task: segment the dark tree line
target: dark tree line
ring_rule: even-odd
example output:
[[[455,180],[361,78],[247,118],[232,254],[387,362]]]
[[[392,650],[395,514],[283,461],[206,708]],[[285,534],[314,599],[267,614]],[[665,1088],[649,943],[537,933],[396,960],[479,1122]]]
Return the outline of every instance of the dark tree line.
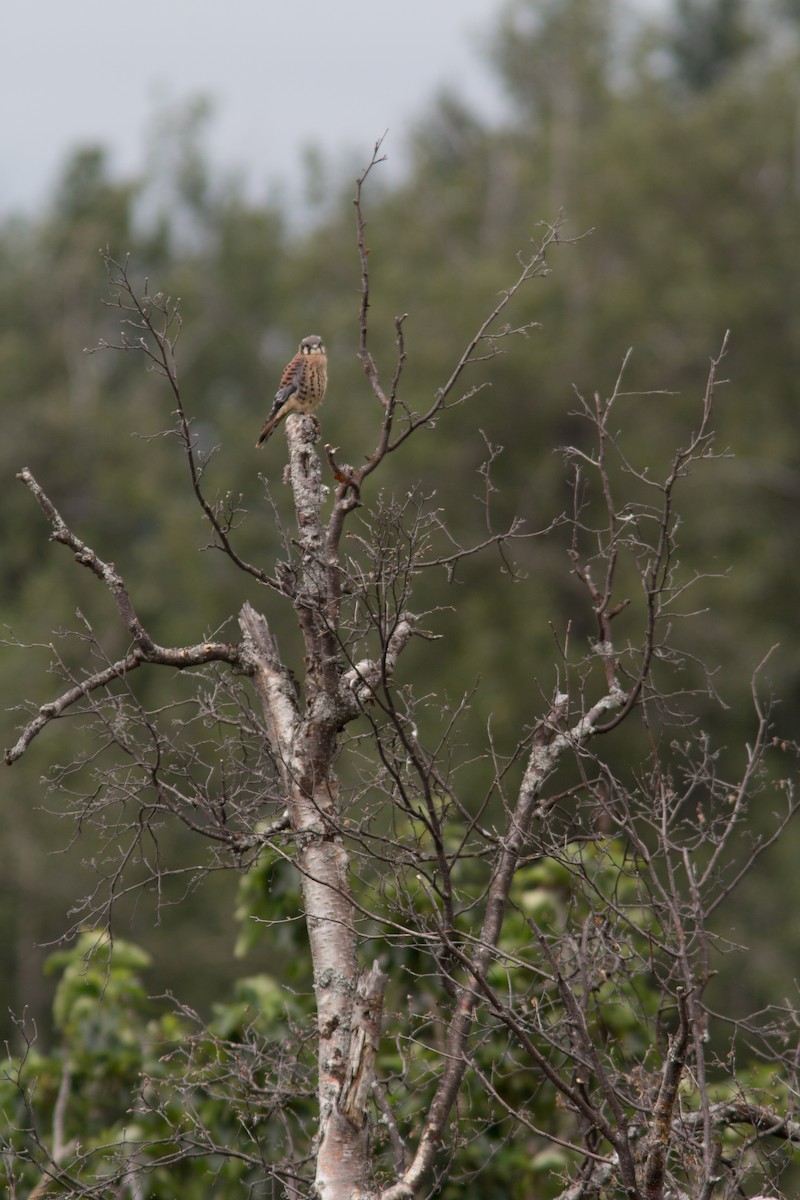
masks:
[[[4,1166],[10,1194],[85,1196],[317,1195],[322,1200],[460,1193],[635,1198],[738,1196],[765,1186],[778,1191],[799,1137],[794,1019],[788,1009],[748,1016],[711,1009],[704,998],[723,946],[714,920],[794,815],[797,804],[756,675],[747,745],[724,757],[697,717],[714,697],[713,676],[683,648],[698,580],[680,561],[680,496],[688,478],[717,462],[712,420],[724,341],[690,410],[685,435],[658,476],[623,429],[653,398],[627,392],[624,364],[608,396],[575,397],[572,419],[584,432],[561,451],[571,504],[538,530],[524,511],[498,526],[493,485],[501,450],[484,435],[478,527],[469,540],[449,527],[447,512],[398,467],[411,446],[458,416],[479,437],[484,380],[512,338],[539,336],[517,313],[529,290],[540,287],[563,236],[547,226],[427,401],[407,384],[406,316],[394,320],[394,364],[383,370],[372,352],[371,269],[361,187],[378,162],[378,149],[354,197],[361,284],[357,344],[372,451],[353,464],[346,447],[319,445],[327,416],[286,418],[291,522],[268,506],[260,520],[281,522],[280,551],[256,562],[241,549],[242,503],[206,492],[210,460],[180,382],[181,313],[178,301],[134,280],[132,263],[107,259],[119,332],[103,349],[142,358],[172,423],[166,426],[213,548],[230,564],[229,593],[239,590],[224,631],[162,646],[138,611],[139,586],[85,540],[28,468],[19,474],[59,542],[112,598],[126,647],[115,656],[87,618],[75,632],[79,653],[50,663],[63,683],[32,708],[5,760],[14,764],[59,721],[70,719],[70,757],[55,769],[56,790],[76,824],[96,829],[98,885],[75,909],[75,947],[56,956],[61,1053],[44,1059],[24,1019],[18,1031],[28,1049],[7,1061],[3,1084]],[[550,626],[556,686],[545,694],[533,660],[512,747],[497,743],[490,723],[480,747],[459,732],[471,699],[417,684],[406,664],[416,643],[434,660],[447,629],[455,579],[473,559],[535,594],[537,544],[559,540],[579,597]],[[129,892],[193,887],[218,868],[244,873],[243,915],[294,957],[283,973],[243,980],[236,1004],[220,1005],[210,1022],[184,1006],[149,1013],[138,977],[147,959],[117,936],[116,907]],[[177,825],[209,849],[200,867],[170,860],[168,831]],[[293,612],[303,658],[287,655],[271,615],[285,606]],[[154,667],[166,668],[169,685],[153,699],[139,679]],[[755,805],[771,812],[768,834],[756,835],[749,817]],[[527,577],[516,558],[531,543]],[[524,637],[511,652],[528,658]]]

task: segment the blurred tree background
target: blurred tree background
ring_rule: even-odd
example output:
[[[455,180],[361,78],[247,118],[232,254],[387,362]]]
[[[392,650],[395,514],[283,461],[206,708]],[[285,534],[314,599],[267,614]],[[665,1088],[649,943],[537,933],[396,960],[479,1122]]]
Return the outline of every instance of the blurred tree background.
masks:
[[[486,442],[505,447],[494,471],[497,522],[520,513],[533,529],[547,525],[569,503],[558,446],[580,443],[574,388],[586,395],[611,390],[630,346],[621,402],[629,452],[639,461],[661,443],[666,456],[699,405],[708,361],[732,330],[717,428],[732,457],[713,463],[687,519],[683,566],[704,575],[692,604],[710,608],[687,628],[686,649],[722,667],[715,683],[729,706],[724,736],[734,747],[749,737],[751,673],[776,643],[761,683],[782,699],[775,716],[781,734],[791,738],[800,714],[800,648],[797,637],[800,337],[800,6],[789,1],[676,0],[658,26],[615,0],[512,0],[487,47],[509,97],[509,119],[491,127],[457,93],[440,96],[415,134],[405,178],[373,186],[367,195],[375,356],[391,363],[395,314],[407,312],[408,373],[422,406],[439,385],[543,223],[564,222],[548,281],[523,296],[521,319],[541,325],[484,369],[491,384],[390,469],[448,508],[456,534],[479,520]],[[307,207],[301,221],[274,204],[257,204],[212,171],[204,147],[209,105],[194,100],[164,116],[143,180],[114,177],[102,146],[74,152],[44,217],[8,219],[0,229],[0,399],[4,410],[1,603],[10,642],[0,668],[3,707],[49,699],[53,681],[36,673],[37,658],[12,643],[37,643],[88,616],[114,656],[125,649],[109,597],[47,541],[47,529],[14,472],[29,465],[79,534],[132,581],[139,610],[155,637],[167,645],[218,631],[245,596],[231,600],[232,565],[203,549],[205,535],[169,425],[167,388],[132,356],[83,351],[117,332],[98,249],[123,257],[158,290],[181,297],[185,328],[178,349],[183,388],[203,448],[219,447],[208,468],[208,492],[240,496],[250,516],[238,534],[245,558],[267,563],[279,543],[263,477],[279,513],[285,512],[280,443],[258,454],[252,446],[284,363],[309,331],[324,335],[332,369],[322,433],[345,461],[360,462],[374,435],[374,405],[356,358],[358,287],[350,181],[309,162]],[[47,785],[47,768],[73,755],[67,719],[4,777],[5,836],[0,847],[0,1013],[27,1011],[46,1029],[54,984],[41,976],[46,947],[64,931],[73,901],[90,890],[103,857],[64,820],[65,796]],[[537,579],[536,608],[510,575],[489,584],[479,562],[450,584],[454,614],[435,660],[436,683],[456,699],[482,681],[471,702],[472,729],[491,723],[499,746],[516,739],[532,693],[549,695],[555,683],[552,627],[562,637],[574,606],[566,550],[531,542],[518,565]],[[151,953],[151,990],[170,990],[206,1012],[228,981],[263,969],[264,942],[236,961],[235,873],[205,875],[194,889],[119,907],[120,932]],[[800,933],[791,915],[797,834],[791,832],[772,853],[772,891],[743,887],[732,940],[757,946],[737,983],[743,1009],[792,990]],[[410,648],[403,668],[425,679],[427,651]],[[530,651],[524,662],[512,652],[520,640]],[[189,854],[175,832],[174,855]],[[154,673],[136,686],[161,687]]]

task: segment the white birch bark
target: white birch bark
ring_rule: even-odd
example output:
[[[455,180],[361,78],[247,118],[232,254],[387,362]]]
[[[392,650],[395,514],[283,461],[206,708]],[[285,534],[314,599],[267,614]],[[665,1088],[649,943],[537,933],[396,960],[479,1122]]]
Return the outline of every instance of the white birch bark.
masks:
[[[338,563],[329,561],[320,513],[322,494],[319,460],[313,448],[315,424],[310,418],[291,416],[285,422],[290,452],[289,480],[293,491],[302,564],[292,599],[305,643],[305,694],[301,705],[288,669],[283,665],[265,619],[246,604],[240,615],[252,675],[264,712],[274,755],[280,767],[302,884],[317,1011],[319,1125],[316,1142],[316,1195],[322,1200],[369,1200],[367,1101],[371,1093],[379,1033],[384,978],[376,966],[359,981],[357,947],[348,877],[348,855],[340,831],[338,783],[333,768],[338,733],[357,710],[341,687],[336,634]]]

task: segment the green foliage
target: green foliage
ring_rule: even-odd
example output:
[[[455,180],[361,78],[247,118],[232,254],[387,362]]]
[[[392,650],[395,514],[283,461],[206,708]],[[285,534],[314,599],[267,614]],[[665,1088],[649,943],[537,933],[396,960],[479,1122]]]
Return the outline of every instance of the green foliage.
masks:
[[[267,942],[271,953],[281,957],[284,969],[296,980],[307,973],[308,966],[295,956],[296,935],[291,926],[301,911],[301,889],[297,874],[292,865],[268,847],[264,847],[256,861],[240,879],[235,916],[240,928],[235,947],[236,957],[244,957],[259,943]]]
[[[266,974],[238,980],[230,1001],[217,1003],[207,1029],[190,1012],[156,1011],[143,986],[139,974],[149,966],[149,955],[130,942],[111,941],[105,933],[85,931],[70,949],[49,957],[48,972],[60,974],[54,1002],[54,1017],[61,1047],[50,1057],[42,1055],[32,1039],[23,1054],[5,1059],[0,1072],[0,1144],[5,1150],[7,1181],[13,1195],[26,1195],[46,1175],[64,1173],[64,1186],[92,1189],[119,1186],[127,1178],[142,1175],[151,1200],[170,1200],[176,1193],[201,1200],[212,1180],[219,1196],[232,1196],[247,1185],[259,1196],[259,1163],[273,1136],[269,1113],[274,1111],[274,1096],[268,1094],[260,1111],[252,1089],[266,1083],[267,1048],[289,1046],[292,1035],[287,1019],[287,992]],[[309,1121],[302,1100],[297,1102],[297,1120]],[[200,1153],[184,1154],[187,1138]],[[236,1146],[241,1153],[225,1155]]]
[[[308,1028],[313,1019],[308,1001],[265,974],[239,979],[228,1002],[218,1002],[207,1024],[190,1011],[156,1010],[141,982],[150,957],[136,945],[86,930],[70,949],[51,954],[46,969],[59,975],[53,1007],[60,1048],[46,1057],[32,1040],[23,1054],[7,1059],[0,1074],[0,1139],[16,1195],[26,1195],[45,1174],[65,1172],[75,1188],[111,1187],[134,1175],[155,1200],[180,1194],[199,1199],[213,1179],[216,1196],[233,1197],[242,1186],[269,1196],[269,1161],[279,1163],[287,1121],[302,1140],[313,1133],[315,1106]],[[513,894],[514,914],[504,929],[496,982],[534,1015],[528,1027],[540,1053],[557,1068],[563,1054],[553,1034],[566,1018],[557,976],[579,970],[593,992],[593,1036],[615,1069],[659,1080],[668,1046],[658,970],[641,971],[664,936],[642,888],[643,869],[620,839],[568,843],[557,857],[544,857],[519,871]],[[442,1194],[455,1200],[468,1179],[473,1195],[556,1196],[562,1173],[577,1163],[574,1153],[549,1141],[553,1135],[568,1144],[573,1136],[573,1117],[559,1106],[553,1086],[491,1021],[481,1022],[474,1035],[474,1062],[461,1110],[463,1136],[455,1169]],[[402,1002],[395,982],[378,1062],[378,1076],[389,1081],[402,1073],[405,1090],[392,1099],[400,1129],[413,1130],[435,1087],[441,1047],[424,992],[423,957],[400,952],[393,936],[383,940],[375,930],[370,947],[395,979],[412,981],[416,994]],[[789,1097],[777,1064],[752,1062],[711,1080],[711,1100],[781,1106]],[[260,882],[240,896],[239,917],[244,919],[260,906],[259,891],[275,866],[267,857],[252,877]],[[458,880],[459,903],[470,907],[483,883],[468,869]],[[681,1097],[688,1113],[699,1103],[689,1075]],[[593,949],[573,962],[575,939],[589,936]],[[386,1129],[377,1125],[375,1154],[389,1153]],[[729,1149],[743,1149],[743,1135],[736,1133]],[[284,927],[288,938],[299,926],[291,919]],[[451,823],[450,835],[457,840],[464,832]],[[274,911],[266,934],[274,935]]]
[[[47,973],[62,972],[55,994],[53,1008],[55,1026],[67,1046],[77,1052],[78,1048],[88,1053],[93,1068],[101,1060],[107,1061],[108,1069],[100,1072],[101,1080],[108,1074],[129,1075],[141,1066],[141,1048],[134,1016],[144,1008],[146,994],[136,974],[150,965],[150,956],[131,943],[119,942],[113,946],[107,933],[84,932],[77,940],[73,948],[52,954],[46,962]],[[74,1070],[84,1074],[85,1064],[77,1057],[70,1063]]]

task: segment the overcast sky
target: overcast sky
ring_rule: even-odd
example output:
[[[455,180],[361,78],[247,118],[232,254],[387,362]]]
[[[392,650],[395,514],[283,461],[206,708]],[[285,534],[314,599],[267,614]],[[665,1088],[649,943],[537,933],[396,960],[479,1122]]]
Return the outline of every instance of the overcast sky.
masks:
[[[278,182],[290,193],[304,149],[313,143],[332,156],[342,148],[367,158],[375,138],[389,128],[388,150],[395,162],[402,161],[403,140],[412,122],[425,112],[435,91],[445,85],[456,89],[488,117],[502,112],[502,98],[480,51],[506,0],[201,0],[39,0],[7,1],[0,24],[0,98],[4,118],[0,161],[0,213],[32,208],[46,200],[67,154],[78,145],[101,143],[110,149],[115,172],[127,175],[142,167],[146,137],[159,110],[200,93],[215,101],[210,147],[218,164],[241,170],[253,195],[263,195]]]

